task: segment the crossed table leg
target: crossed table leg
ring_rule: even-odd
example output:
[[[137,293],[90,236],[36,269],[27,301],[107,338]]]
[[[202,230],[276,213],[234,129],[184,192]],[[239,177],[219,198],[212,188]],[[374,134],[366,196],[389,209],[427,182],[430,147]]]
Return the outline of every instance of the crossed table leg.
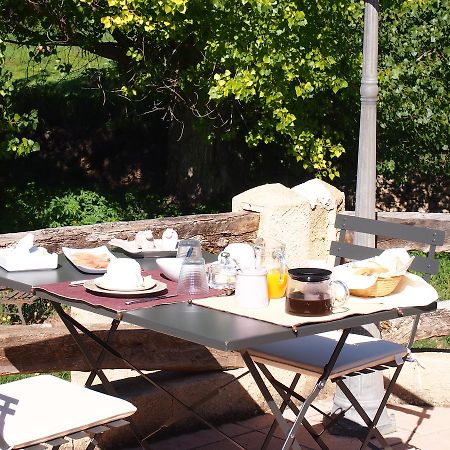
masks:
[[[219,429],[194,410],[217,394],[228,385],[238,380],[249,373],[249,370],[225,384],[209,392],[191,405],[185,403],[163,387],[125,358],[111,346],[111,342],[116,331],[121,321],[120,317],[113,319],[106,340],[103,340],[66,313],[58,302],[51,302],[64,323],[91,367],[91,372],[86,383],[86,387],[92,385],[93,380],[98,376],[106,392],[111,395],[118,396],[117,392],[100,367],[103,360],[107,352],[122,360],[129,368],[135,371],[155,388],[169,396],[187,411],[192,414],[199,420],[218,433],[229,442],[241,450],[246,450],[240,444]],[[131,420],[130,425],[135,436],[142,448],[149,448],[145,441],[156,434],[162,429],[167,427],[183,417],[186,413],[180,412],[169,419],[156,430],[143,438],[139,436],[140,434],[135,425]],[[96,359],[83,342],[80,336],[80,332],[96,342],[102,348]]]

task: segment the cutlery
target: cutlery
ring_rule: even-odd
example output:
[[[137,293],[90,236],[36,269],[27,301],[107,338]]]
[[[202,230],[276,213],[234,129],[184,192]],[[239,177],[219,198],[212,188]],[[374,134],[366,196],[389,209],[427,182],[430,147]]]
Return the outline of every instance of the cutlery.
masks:
[[[69,286],[75,286],[82,285],[88,281],[91,281],[88,279],[83,279],[85,280],[80,280],[69,282]]]
[[[161,299],[176,297],[178,295],[176,294],[172,294],[170,295],[166,295],[154,296],[154,297],[137,300],[133,300],[127,301],[125,303],[126,305],[130,305],[142,303],[151,301]]]

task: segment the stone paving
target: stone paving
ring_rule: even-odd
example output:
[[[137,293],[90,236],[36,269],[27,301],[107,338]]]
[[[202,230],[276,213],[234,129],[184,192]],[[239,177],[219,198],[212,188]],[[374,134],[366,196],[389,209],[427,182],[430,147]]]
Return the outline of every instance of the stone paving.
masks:
[[[422,407],[407,405],[388,405],[388,414],[395,414],[397,432],[384,436],[393,450],[450,450],[450,408],[436,407]],[[235,447],[212,430],[201,430],[196,432],[168,438],[151,444],[152,450],[231,450]],[[269,413],[243,421],[227,424],[220,427],[222,431],[231,436],[244,447],[249,450],[259,449],[273,418]],[[359,449],[361,444],[359,440],[355,438],[332,436],[324,433],[324,440],[331,450],[346,450]],[[315,450],[320,448],[302,428],[299,434],[299,441],[303,450]],[[282,447],[281,431],[277,430],[268,450],[276,450]],[[307,416],[317,432],[321,429],[320,418],[319,414],[313,411]]]

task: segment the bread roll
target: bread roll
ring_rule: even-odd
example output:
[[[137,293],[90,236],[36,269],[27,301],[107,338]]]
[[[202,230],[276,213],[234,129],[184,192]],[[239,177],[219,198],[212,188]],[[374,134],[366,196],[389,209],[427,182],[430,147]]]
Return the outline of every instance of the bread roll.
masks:
[[[366,261],[363,266],[353,267],[352,272],[356,275],[363,275],[370,276],[388,272],[388,269],[374,261]]]

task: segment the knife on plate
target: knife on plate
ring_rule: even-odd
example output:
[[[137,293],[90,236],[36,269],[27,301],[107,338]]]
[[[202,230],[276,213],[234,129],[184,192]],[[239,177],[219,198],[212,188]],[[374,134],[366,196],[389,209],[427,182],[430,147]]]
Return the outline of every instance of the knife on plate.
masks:
[[[78,280],[69,282],[69,286],[77,286],[82,285],[87,282],[92,280],[90,279],[86,279],[82,280]]]

